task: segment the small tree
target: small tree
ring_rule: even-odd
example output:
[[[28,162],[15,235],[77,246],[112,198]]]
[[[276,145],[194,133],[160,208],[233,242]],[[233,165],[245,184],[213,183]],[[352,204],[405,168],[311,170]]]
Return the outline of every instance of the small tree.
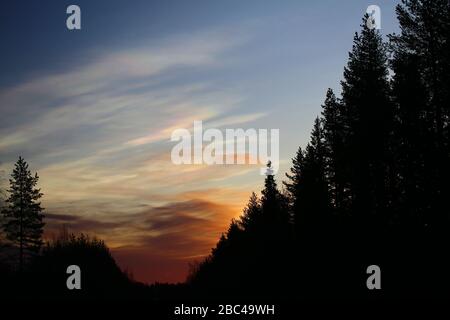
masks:
[[[4,218],[3,228],[7,239],[19,248],[19,267],[22,271],[25,256],[38,252],[42,244],[42,236],[44,224],[43,221],[44,216],[42,213],[43,209],[39,201],[43,194],[36,187],[39,178],[36,173],[33,177],[27,164],[22,157],[19,157],[11,176],[10,182],[9,196],[6,200],[6,206],[2,211]]]

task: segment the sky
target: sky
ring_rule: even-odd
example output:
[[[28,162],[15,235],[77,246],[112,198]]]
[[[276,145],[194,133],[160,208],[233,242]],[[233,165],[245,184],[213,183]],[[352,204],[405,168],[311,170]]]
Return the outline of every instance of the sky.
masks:
[[[257,165],[174,165],[170,157],[172,147],[171,133],[178,128],[192,129],[194,120],[201,120],[206,128],[280,129],[280,169],[276,176],[280,184],[298,147],[306,145],[314,119],[319,113],[328,87],[340,92],[340,83],[354,34],[358,30],[368,5],[375,4],[381,8],[381,32],[385,35],[397,31],[393,1],[231,1],[33,1],[16,0],[3,3],[0,15],[0,167],[3,189],[15,162],[21,155],[40,176],[39,186],[44,194],[42,201],[46,214],[46,237],[51,238],[64,223],[72,232],[85,232],[105,240],[121,267],[132,272],[137,280],[145,282],[176,282],[185,280],[189,263],[207,255],[231,220],[239,216],[252,191],[259,192],[264,182]],[[68,30],[66,9],[71,3],[81,7],[81,30]]]

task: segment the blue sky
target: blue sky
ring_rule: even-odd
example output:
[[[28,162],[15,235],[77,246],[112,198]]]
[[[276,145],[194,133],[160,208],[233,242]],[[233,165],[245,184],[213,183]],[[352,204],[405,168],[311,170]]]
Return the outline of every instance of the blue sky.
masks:
[[[94,233],[106,239],[118,257],[133,266],[131,255],[154,253],[146,258],[147,264],[160,263],[167,271],[146,277],[145,271],[136,271],[143,280],[180,280],[187,260],[207,254],[231,218],[239,214],[252,190],[258,191],[262,184],[259,167],[243,166],[174,166],[170,161],[170,133],[177,128],[191,128],[194,120],[203,120],[207,126],[220,128],[280,128],[280,145],[281,169],[278,176],[282,178],[297,148],[307,143],[313,120],[318,115],[328,86],[339,92],[339,84],[353,39],[368,5],[375,4],[381,7],[382,31],[384,35],[397,31],[393,1],[121,1],[16,1],[3,4],[0,14],[0,34],[2,41],[0,69],[0,171],[9,172],[18,156],[22,155],[40,175],[49,227],[68,222],[74,230]],[[80,5],[82,15],[82,30],[70,31],[65,28],[66,7],[71,4]]]

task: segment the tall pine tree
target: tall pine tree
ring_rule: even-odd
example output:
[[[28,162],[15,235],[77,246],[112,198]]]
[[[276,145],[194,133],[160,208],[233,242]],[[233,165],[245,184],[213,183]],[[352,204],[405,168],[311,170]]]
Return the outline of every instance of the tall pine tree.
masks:
[[[450,224],[450,214],[442,208],[447,206],[449,194],[447,185],[449,177],[450,147],[449,142],[450,94],[450,4],[448,0],[404,0],[396,9],[401,31],[400,35],[391,35],[391,42],[394,54],[392,63],[395,74],[393,84],[397,107],[397,116],[396,137],[399,148],[396,155],[399,160],[399,205],[405,220],[420,224],[425,228],[445,229]]]
[[[375,29],[370,29],[366,23],[368,17],[367,14],[363,20],[362,31],[354,36],[354,42],[347,66],[344,70],[344,79],[341,83],[342,87],[343,121],[345,136],[345,161],[349,175],[349,184],[351,188],[350,201],[351,199],[352,214],[360,221],[373,226],[377,223],[385,223],[387,217],[385,217],[387,201],[388,172],[390,164],[389,149],[393,117],[392,108],[390,100],[390,88],[388,80],[387,58],[386,49],[379,32]]]
[[[326,180],[325,165],[326,157],[322,124],[320,119],[316,118],[311,135],[311,140],[304,152],[300,147],[296,156],[293,160],[293,166],[291,169],[291,174],[286,174],[289,180],[285,185],[290,195],[292,212],[296,233],[298,238],[319,229],[323,228],[329,218],[330,208],[330,202],[328,192],[328,185]]]
[[[9,196],[6,200],[6,207],[2,210],[5,220],[3,226],[7,239],[13,242],[14,245],[18,247],[19,253],[19,269],[22,270],[26,257],[34,253],[38,252],[42,244],[42,237],[44,224],[43,219],[43,209],[39,200],[43,195],[36,186],[39,178],[37,173],[33,176],[28,168],[28,165],[22,157],[19,157],[11,176],[10,183]]]
[[[274,176],[271,162],[268,161],[264,189],[260,192],[262,193],[261,202],[261,212],[263,224],[262,227],[266,229],[268,240],[277,242],[283,239],[288,239],[290,227],[289,224],[290,220],[289,218],[288,203],[285,197],[278,189]]]
[[[342,113],[342,106],[337,99],[332,89],[328,89],[324,103],[322,106],[323,128],[323,133],[325,153],[325,167],[326,177],[329,186],[330,204],[336,213],[342,214],[348,207],[345,201],[347,199],[346,192],[348,189],[346,182],[346,178],[349,174],[346,170],[344,159],[344,127]]]

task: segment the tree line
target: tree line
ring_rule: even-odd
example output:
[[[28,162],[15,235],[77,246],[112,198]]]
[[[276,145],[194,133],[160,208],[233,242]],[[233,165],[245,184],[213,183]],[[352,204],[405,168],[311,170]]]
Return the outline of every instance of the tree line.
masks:
[[[395,8],[401,33],[389,35],[386,43],[378,30],[368,27],[366,15],[363,19],[360,32],[355,34],[347,64],[344,69],[340,97],[328,88],[320,116],[315,119],[309,142],[305,148],[299,148],[293,160],[293,164],[281,188],[277,184],[268,164],[268,171],[260,198],[253,192],[241,217],[233,221],[206,259],[191,266],[188,282],[202,292],[255,296],[342,297],[380,297],[380,292],[368,292],[366,285],[366,268],[373,263],[381,267],[385,296],[403,297],[442,296],[449,282],[448,272],[449,226],[450,218],[448,184],[449,145],[450,5],[447,0],[405,0]]]

